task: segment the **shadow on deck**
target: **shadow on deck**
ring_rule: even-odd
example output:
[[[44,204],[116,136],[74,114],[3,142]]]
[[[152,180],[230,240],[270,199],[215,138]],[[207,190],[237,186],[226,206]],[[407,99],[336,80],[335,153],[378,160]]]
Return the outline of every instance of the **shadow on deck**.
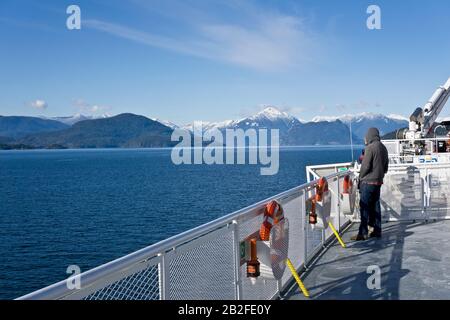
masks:
[[[347,244],[347,248],[343,248],[337,243],[333,243],[330,247],[309,269],[303,278],[305,286],[309,291],[312,299],[395,299],[450,299],[450,221],[439,221],[435,222],[400,222],[383,224],[383,239],[373,239],[363,242],[351,242],[350,236],[357,233],[358,224],[354,224],[343,236],[343,240]],[[368,278],[374,273],[367,272],[369,266],[378,266],[381,271],[381,289],[369,289],[367,285]],[[285,295],[284,299],[305,299],[296,285],[290,288]]]

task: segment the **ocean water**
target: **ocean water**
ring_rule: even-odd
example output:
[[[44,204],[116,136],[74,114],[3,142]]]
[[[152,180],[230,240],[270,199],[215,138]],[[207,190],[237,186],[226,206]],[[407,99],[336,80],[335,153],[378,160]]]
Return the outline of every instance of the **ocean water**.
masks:
[[[281,149],[279,173],[273,176],[260,176],[260,165],[174,165],[171,161],[169,149],[139,149],[19,151],[0,151],[0,299],[12,299],[68,277],[65,268],[75,263],[84,271],[169,237],[306,182],[305,165],[352,161],[350,147],[300,147]],[[354,152],[355,156],[361,151],[358,147]]]

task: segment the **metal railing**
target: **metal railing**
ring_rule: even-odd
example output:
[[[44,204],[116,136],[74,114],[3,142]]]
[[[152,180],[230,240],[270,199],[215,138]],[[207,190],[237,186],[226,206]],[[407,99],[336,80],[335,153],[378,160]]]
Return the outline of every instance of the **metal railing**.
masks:
[[[450,147],[450,139],[446,137],[441,137],[439,138],[427,138],[410,140],[404,139],[386,140],[382,140],[382,142],[387,148],[389,155],[390,163],[394,164],[409,163],[434,162],[443,162],[447,163],[450,162],[450,152],[439,152],[438,143],[444,141],[447,145],[447,151]],[[421,149],[413,150],[411,146],[418,146],[417,143],[421,143],[422,145]],[[413,153],[420,152],[420,155]]]
[[[381,190],[381,206],[384,219],[388,221],[407,220],[450,219],[450,153],[438,152],[438,142],[448,141],[447,137],[418,139],[413,141],[402,139],[382,141],[388,150],[390,163],[388,172],[384,180],[384,184]],[[404,149],[418,142],[424,147],[420,155],[412,154],[405,154]]]
[[[381,206],[384,220],[394,221],[401,220],[415,220],[446,219],[450,218],[450,163],[394,164],[389,165],[389,171],[384,180],[384,184],[381,190]]]
[[[320,165],[306,166],[307,183],[308,182],[309,182],[325,176],[325,177],[332,174],[344,171],[348,171],[354,167],[352,162],[345,162],[347,163],[342,163],[330,164]]]
[[[81,288],[70,290],[65,280],[19,298],[20,299],[180,299],[275,299],[292,283],[292,277],[286,270],[281,280],[267,280],[259,279],[253,283],[246,276],[245,265],[241,264],[241,242],[258,231],[263,219],[264,205],[271,200],[277,200],[283,205],[285,216],[289,222],[289,241],[288,255],[297,270],[305,268],[333,236],[332,231],[315,229],[309,225],[305,203],[307,199],[315,193],[317,179],[198,227],[103,265],[79,275]],[[423,164],[391,164],[381,191],[381,204],[384,221],[432,219],[450,219],[450,163],[425,163]],[[357,208],[354,217],[344,216],[341,209],[340,196],[344,175],[354,175],[349,163],[307,167],[308,179],[316,179],[323,173],[336,172],[327,176],[331,197],[331,222],[341,232],[352,221],[358,221]]]
[[[241,264],[241,244],[243,240],[258,231],[263,219],[262,215],[267,201],[276,200],[282,204],[285,216],[289,222],[289,242],[288,255],[297,270],[304,268],[333,236],[332,231],[313,229],[307,219],[305,204],[306,200],[315,193],[316,181],[312,181],[188,231],[175,236],[78,275],[80,289],[69,289],[67,283],[74,279],[65,280],[19,298],[24,299],[119,299],[123,300],[130,299],[154,300],[161,299],[275,299],[291,284],[293,279],[286,269],[281,280],[265,280],[258,278],[254,283],[246,277],[245,265]],[[327,176],[332,201],[331,221],[338,231],[350,223],[350,219],[342,213],[339,197],[344,176],[353,172],[338,172]]]
[[[388,173],[385,176],[383,185],[381,189],[381,205],[383,221],[400,221],[446,219],[450,219],[450,162],[443,158],[439,158],[443,162],[404,163],[390,164]],[[306,168],[308,181],[315,179],[327,173],[351,169],[352,163],[341,163],[343,164],[319,165],[309,166]],[[359,221],[359,207],[352,218],[353,223]],[[358,200],[355,205],[358,207]]]

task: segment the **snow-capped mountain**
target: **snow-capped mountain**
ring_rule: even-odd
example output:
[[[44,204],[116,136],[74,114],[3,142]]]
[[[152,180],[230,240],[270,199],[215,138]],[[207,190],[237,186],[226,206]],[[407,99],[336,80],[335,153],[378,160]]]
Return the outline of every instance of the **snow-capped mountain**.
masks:
[[[400,115],[391,114],[387,116],[381,114],[369,113],[361,113],[353,115],[331,116],[318,116],[313,118],[311,122],[331,122],[339,120],[346,124],[347,126],[351,127],[353,133],[359,138],[363,138],[368,128],[375,127],[379,129],[381,135],[383,135],[403,127],[408,127],[408,119]]]
[[[349,114],[338,116],[317,116],[312,119],[311,122],[316,122],[327,121],[329,122],[339,120],[345,123],[354,122],[358,122],[370,120],[381,120],[385,121],[386,119],[391,120],[404,121],[408,121],[408,118],[404,117],[405,116],[395,114],[391,114],[387,116],[381,114],[377,114],[368,112],[356,114]]]
[[[296,123],[300,122],[297,118],[285,112],[281,111],[274,107],[270,106],[261,111],[255,115],[247,118],[241,119],[237,124],[253,127],[260,127],[261,125],[265,126],[265,125],[269,126],[278,125],[282,127],[290,127]]]
[[[296,124],[300,123],[300,120],[293,116],[274,107],[270,106],[252,116],[236,120],[229,120],[218,122],[204,122],[198,121],[183,127],[181,127],[192,132],[194,127],[198,128],[202,125],[203,133],[215,129],[222,131],[226,129],[241,129],[245,130],[250,128],[257,129],[280,129],[280,136],[286,135],[290,128],[291,128]]]
[[[362,144],[364,141],[353,133],[351,134],[348,126],[343,122],[339,120],[334,121],[325,121],[301,123],[294,126],[290,129],[288,133],[281,142],[282,145],[298,146],[299,145],[339,145]]]
[[[151,120],[156,121],[172,129],[177,129],[181,127],[176,124],[172,122],[167,120],[163,120],[156,118],[150,118]]]
[[[198,121],[194,121],[194,122],[187,125],[181,126],[180,128],[191,131],[192,132],[195,130],[199,130],[200,128],[204,131],[202,132],[207,132],[214,129],[222,130],[228,128],[233,125],[236,121],[232,120],[227,120],[219,122]]]
[[[76,123],[82,121],[86,120],[101,119],[108,118],[112,116],[108,114],[96,115],[94,115],[88,116],[80,114],[76,114],[72,116],[60,117],[46,117],[42,116],[39,118],[45,119],[58,121],[67,125],[71,126]]]
[[[270,106],[252,116],[238,120],[230,120],[219,122],[205,122],[197,121],[181,128],[183,128],[193,132],[194,124],[197,130],[201,127],[204,133],[214,129],[222,130],[239,128],[245,130],[250,128],[257,129],[261,128],[270,129],[278,129],[280,133],[281,144],[297,144],[303,142],[309,144],[324,143],[322,140],[313,139],[309,142],[298,136],[321,136],[331,143],[343,142],[327,133],[335,132],[342,132],[342,136],[346,139],[350,136],[349,131],[350,126],[354,137],[354,141],[362,142],[369,127],[377,127],[382,135],[396,130],[408,126],[407,118],[400,115],[393,114],[386,116],[381,114],[369,113],[351,114],[339,116],[319,116],[314,118],[309,122],[300,121],[299,119],[274,107]],[[341,128],[347,128],[345,131]],[[194,133],[198,135],[201,133]]]
[[[281,140],[285,140],[285,138],[288,134],[289,130],[293,127],[302,123],[297,118],[285,112],[281,111],[274,107],[268,107],[263,110],[259,112],[255,115],[240,120],[233,124],[230,128],[238,128],[246,130],[250,128],[259,129],[278,129],[280,136]]]
[[[406,117],[401,115],[395,114],[389,114],[387,117],[394,120],[405,121],[409,122],[409,119]]]
[[[278,129],[280,136],[280,145],[307,145],[350,144],[350,135],[354,144],[362,143],[365,135],[369,127],[377,127],[382,135],[386,134],[401,128],[408,127],[408,122],[406,118],[402,116],[393,114],[386,116],[381,114],[369,113],[364,113],[353,115],[331,116],[326,117],[320,116],[314,118],[308,122],[302,121],[286,112],[280,110],[273,106],[269,106],[254,115],[236,120],[229,120],[217,122],[207,122],[197,121],[185,126],[181,126],[169,121],[163,120],[146,118],[162,125],[170,131],[179,128],[188,130],[195,136],[199,137],[202,133],[197,131],[201,128],[204,134],[209,133],[214,129],[217,129],[223,133],[225,129],[241,129],[245,130],[250,129]],[[61,125],[72,126],[81,121],[103,118],[114,119],[108,115],[94,116],[87,116],[80,114],[69,117],[58,117],[50,118],[40,117],[49,120],[57,120]]]

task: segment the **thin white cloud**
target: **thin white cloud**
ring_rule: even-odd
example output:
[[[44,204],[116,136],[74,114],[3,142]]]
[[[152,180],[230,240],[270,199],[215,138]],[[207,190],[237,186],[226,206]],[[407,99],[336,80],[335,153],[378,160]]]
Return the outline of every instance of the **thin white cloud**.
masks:
[[[91,104],[82,99],[78,99],[74,101],[74,106],[79,110],[77,111],[81,113],[92,114],[105,113],[110,111],[112,107],[95,104]]]
[[[30,106],[33,108],[41,110],[45,110],[48,106],[47,102],[43,100],[39,99],[30,102]]]
[[[203,34],[208,40],[204,42],[204,48],[208,50],[215,58],[232,63],[257,69],[274,69],[292,67],[299,64],[305,53],[304,47],[309,41],[305,35],[301,30],[300,23],[296,18],[282,16],[263,21],[256,29],[250,29],[235,25],[207,25],[202,28]]]
[[[196,52],[185,46],[174,39],[168,38],[145,32],[117,24],[111,23],[105,21],[95,20],[84,20],[83,23],[84,26],[111,34],[115,36],[123,38],[140,43],[145,45],[162,48],[189,54],[195,54]]]
[[[308,59],[309,51],[314,45],[313,37],[308,33],[300,18],[292,16],[265,12],[264,14],[248,13],[248,21],[244,23],[204,20],[206,21],[191,21],[190,34],[181,36],[164,36],[118,24],[99,20],[84,20],[83,23],[86,27],[149,46],[168,50],[198,57],[221,61],[241,66],[262,70],[278,70],[297,66]]]

